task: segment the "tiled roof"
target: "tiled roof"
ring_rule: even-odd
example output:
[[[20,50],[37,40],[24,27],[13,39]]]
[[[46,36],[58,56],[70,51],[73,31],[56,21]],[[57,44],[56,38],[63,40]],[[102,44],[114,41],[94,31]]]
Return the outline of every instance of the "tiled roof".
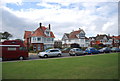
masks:
[[[76,35],[77,35],[82,31],[80,30],[76,30],[78,31],[74,31],[69,34],[69,38],[71,39],[78,38]]]
[[[107,34],[102,34],[104,35],[98,35],[96,36],[96,40],[100,40],[104,38],[105,36],[107,39],[111,39],[111,37],[106,35]]]
[[[120,39],[120,35],[118,36],[112,36],[112,38]]]
[[[55,38],[54,34],[52,34],[54,33],[50,31],[50,36],[46,36],[45,33],[44,33],[47,28],[43,26],[38,28],[34,31],[25,31],[24,38],[24,39],[28,38],[32,36],[41,36],[49,38]],[[26,42],[26,41],[25,40],[25,42]]]
[[[40,27],[36,29],[31,35],[32,36],[45,36],[44,32],[42,31],[44,31],[42,26],[40,29]]]

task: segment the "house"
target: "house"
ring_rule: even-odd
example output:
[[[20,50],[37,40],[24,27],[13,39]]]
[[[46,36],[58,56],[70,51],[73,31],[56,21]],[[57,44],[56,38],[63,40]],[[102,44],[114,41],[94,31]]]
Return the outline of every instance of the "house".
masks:
[[[89,37],[90,45],[91,46],[98,45],[102,44],[103,45],[112,47],[113,39],[108,35],[104,34],[100,34],[100,36],[98,33],[96,37]]]
[[[80,47],[87,47],[88,45],[87,43],[86,45],[86,40],[85,33],[83,29],[79,28],[79,30],[73,31],[70,33],[64,33],[63,37],[62,38],[63,47],[71,47],[71,44],[79,44]]]
[[[48,27],[42,26],[42,23],[38,24],[41,25],[34,31],[25,31],[24,36],[24,42],[27,48],[33,47],[31,48],[35,51],[42,51],[46,49],[54,46],[54,39],[55,37],[52,31],[51,32],[51,28],[50,23]]]
[[[54,48],[62,48],[62,41],[60,40],[55,40],[54,43]]]
[[[113,47],[119,47],[120,49],[120,35],[118,36],[112,36],[113,40]]]

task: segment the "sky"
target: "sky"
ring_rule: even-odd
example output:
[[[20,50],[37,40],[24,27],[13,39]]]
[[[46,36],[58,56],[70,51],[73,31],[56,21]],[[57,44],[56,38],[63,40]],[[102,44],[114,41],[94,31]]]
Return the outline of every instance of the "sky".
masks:
[[[13,35],[13,39],[23,39],[24,35],[24,31],[32,31],[36,30],[39,26],[39,23],[42,23],[43,26],[48,27],[48,24],[51,24],[51,32],[52,30],[56,38],[54,39],[58,40],[59,38],[59,40],[63,37],[64,33],[69,33],[73,31],[77,30],[80,28],[84,30],[86,34],[87,37],[97,36],[95,35],[99,34],[110,34],[111,36],[120,34],[120,30],[118,33],[118,0],[98,0],[100,1],[94,0],[86,0],[88,1],[82,0],[2,0],[0,4],[1,4],[0,9],[2,14],[0,14],[1,17],[0,22],[1,22],[0,25],[1,26],[0,31],[1,32],[7,31]]]

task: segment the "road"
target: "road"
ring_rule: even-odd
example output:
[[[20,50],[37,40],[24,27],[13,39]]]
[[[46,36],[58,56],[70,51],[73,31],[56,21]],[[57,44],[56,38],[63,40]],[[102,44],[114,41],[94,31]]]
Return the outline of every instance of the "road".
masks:
[[[62,53],[62,56],[60,57],[55,57],[43,58],[39,58],[37,54],[38,53],[29,53],[29,57],[28,60],[24,60],[22,61],[34,60],[39,60],[48,59],[61,58],[72,57],[76,57],[74,56],[69,56],[69,53]],[[22,60],[10,60],[6,61],[1,61],[4,62],[15,62],[20,61]],[[99,55],[101,54],[105,54],[103,53],[99,53]],[[91,54],[94,55],[98,55],[96,54]],[[81,56],[85,56],[87,55],[83,55]]]

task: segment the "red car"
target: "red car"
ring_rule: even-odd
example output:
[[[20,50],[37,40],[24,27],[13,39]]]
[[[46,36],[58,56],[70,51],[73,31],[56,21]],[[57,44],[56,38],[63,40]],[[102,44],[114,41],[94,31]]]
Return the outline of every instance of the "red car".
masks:
[[[0,54],[0,57],[3,59],[1,60],[15,59],[20,59],[21,60],[29,58],[28,57],[28,52],[25,46],[22,41],[18,40],[7,40],[3,42],[0,44],[0,50],[2,50],[2,54]]]

